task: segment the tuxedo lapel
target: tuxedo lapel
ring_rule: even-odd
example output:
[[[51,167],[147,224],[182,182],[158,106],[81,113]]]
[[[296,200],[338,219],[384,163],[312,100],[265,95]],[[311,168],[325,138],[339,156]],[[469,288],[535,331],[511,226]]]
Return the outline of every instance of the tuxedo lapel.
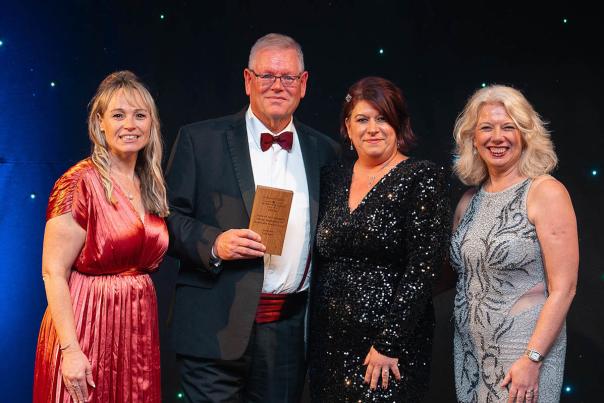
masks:
[[[313,240],[318,217],[320,169],[317,157],[318,153],[317,144],[317,140],[313,134],[305,130],[301,124],[295,122],[296,129],[298,136],[302,153],[305,169],[309,194],[310,216],[310,225],[311,241]]]
[[[231,128],[227,129],[227,140],[232,163],[238,183],[248,215],[251,215],[252,208],[255,191],[255,187],[248,143],[247,132],[244,113],[240,113]],[[221,180],[221,178],[215,178],[215,180]]]

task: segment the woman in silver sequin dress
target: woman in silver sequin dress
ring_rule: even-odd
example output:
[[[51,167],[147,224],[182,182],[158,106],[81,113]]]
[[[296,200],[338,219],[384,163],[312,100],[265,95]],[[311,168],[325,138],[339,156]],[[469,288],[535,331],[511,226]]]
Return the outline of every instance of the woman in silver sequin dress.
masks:
[[[470,99],[456,122],[454,132],[458,157],[453,168],[464,184],[476,186],[463,196],[456,210],[450,252],[451,262],[458,274],[454,313],[454,354],[457,397],[460,402],[557,402],[561,392],[566,343],[565,318],[575,292],[578,267],[578,243],[576,221],[570,198],[564,186],[548,174],[555,167],[557,160],[549,134],[539,116],[521,93],[510,87],[494,85],[478,90]]]
[[[321,177],[321,196],[316,251],[313,261],[313,282],[311,292],[310,349],[310,386],[312,402],[420,402],[427,386],[430,367],[431,343],[434,321],[431,293],[431,281],[441,266],[448,240],[449,224],[443,170],[430,162],[410,158],[406,155],[414,138],[403,96],[395,84],[380,78],[368,77],[352,85],[344,105],[340,130],[359,157],[353,164],[339,164],[323,171]]]

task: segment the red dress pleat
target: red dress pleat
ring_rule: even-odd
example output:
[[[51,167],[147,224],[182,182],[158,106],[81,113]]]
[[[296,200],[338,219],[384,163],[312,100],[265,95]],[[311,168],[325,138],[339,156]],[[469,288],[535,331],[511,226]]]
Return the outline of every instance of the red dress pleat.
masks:
[[[161,402],[159,338],[156,294],[149,273],[156,270],[164,255],[168,245],[168,235],[164,220],[154,214],[146,214],[143,221],[125,196],[115,184],[114,203],[109,203],[106,199],[99,175],[88,158],[68,170],[56,183],[51,193],[46,220],[70,212],[78,224],[87,231],[86,241],[74,265],[69,282],[69,286],[80,347],[91,363],[96,388],[89,387],[90,402],[108,403]],[[71,402],[70,397],[64,385],[60,371],[61,356],[57,336],[48,308],[42,320],[36,353],[33,396],[33,402]]]

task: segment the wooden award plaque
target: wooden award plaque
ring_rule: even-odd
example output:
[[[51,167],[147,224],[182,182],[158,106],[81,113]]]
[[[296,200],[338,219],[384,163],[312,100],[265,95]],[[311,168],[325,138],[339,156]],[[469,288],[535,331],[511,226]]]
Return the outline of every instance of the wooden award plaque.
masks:
[[[289,217],[293,196],[293,192],[288,190],[257,185],[250,221],[249,228],[259,234],[266,249],[265,253],[275,255],[281,255]]]

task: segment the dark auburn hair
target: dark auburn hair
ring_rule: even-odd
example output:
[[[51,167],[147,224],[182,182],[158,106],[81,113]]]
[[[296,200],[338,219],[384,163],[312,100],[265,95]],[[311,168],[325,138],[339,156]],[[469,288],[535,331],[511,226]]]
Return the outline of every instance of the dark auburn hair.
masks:
[[[340,132],[344,139],[348,140],[348,135],[346,127],[346,121],[350,116],[351,112],[359,101],[365,101],[369,103],[383,115],[388,124],[394,128],[396,134],[398,150],[403,153],[407,153],[415,145],[416,139],[411,127],[410,118],[407,107],[406,100],[400,89],[395,84],[388,80],[380,77],[365,77],[352,85],[349,89],[343,105],[340,121]]]

